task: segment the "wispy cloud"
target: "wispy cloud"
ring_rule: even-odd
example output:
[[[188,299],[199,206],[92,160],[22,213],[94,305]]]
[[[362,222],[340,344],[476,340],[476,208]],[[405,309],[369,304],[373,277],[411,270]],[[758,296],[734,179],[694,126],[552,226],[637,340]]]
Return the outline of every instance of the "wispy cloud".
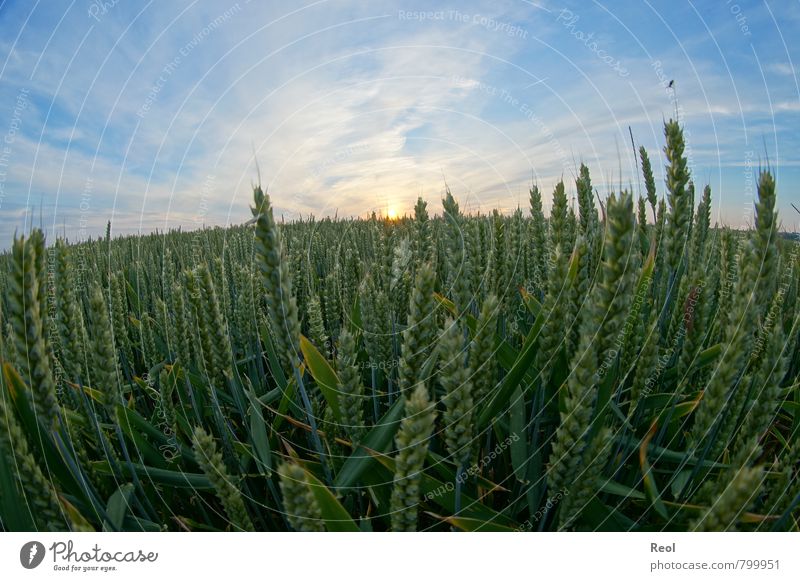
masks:
[[[144,7],[121,1],[92,16],[85,5],[46,10],[17,2],[0,7],[0,99],[4,104],[0,138],[16,126],[10,149],[0,160],[0,235],[4,242],[33,215],[54,232],[74,236],[100,233],[110,218],[117,232],[234,223],[246,219],[257,162],[278,210],[288,219],[303,215],[362,215],[391,206],[406,212],[418,194],[436,202],[446,181],[469,209],[524,206],[531,179],[548,191],[560,178],[570,181],[578,163],[587,161],[600,191],[638,183],[628,130],[658,158],[663,142],[661,122],[678,111],[685,123],[696,179],[725,194],[719,217],[734,224],[741,218],[742,159],[765,143],[777,166],[781,192],[798,186],[798,138],[792,129],[800,99],[792,63],[800,56],[764,30],[745,38],[732,14],[714,12],[701,20],[687,7],[655,8],[632,1],[611,11],[578,3],[536,2],[465,3],[431,6],[421,2],[308,2],[290,7],[239,0],[231,2],[152,3]],[[754,4],[747,11],[752,27],[771,25]],[[788,18],[780,32],[788,39],[797,35],[798,21]],[[666,90],[652,63],[675,82],[675,90]],[[28,104],[16,118],[13,105],[23,90]],[[565,32],[564,9],[571,13],[571,30]]]
[[[785,63],[782,62],[778,63],[771,63],[766,66],[767,70],[772,73],[779,74],[777,75],[794,76],[795,74],[795,68],[789,63]]]

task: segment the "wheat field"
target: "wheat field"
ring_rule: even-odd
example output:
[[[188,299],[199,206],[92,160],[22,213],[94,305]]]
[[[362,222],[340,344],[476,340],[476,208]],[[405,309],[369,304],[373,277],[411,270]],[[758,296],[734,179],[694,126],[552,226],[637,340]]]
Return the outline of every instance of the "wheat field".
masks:
[[[531,186],[529,207],[510,213],[465,214],[448,189],[439,207],[419,199],[411,215],[393,219],[314,219],[276,224],[268,193],[255,186],[251,216],[241,216],[242,226],[112,238],[75,243],[46,239],[39,229],[15,236],[11,251],[0,258],[2,384],[0,394],[0,528],[7,531],[239,531],[557,531],[798,531],[800,496],[800,355],[798,243],[780,235],[775,182],[768,168],[759,174],[752,229],[740,232],[712,223],[712,191],[696,188],[687,169],[682,128],[671,120],[664,125],[666,184],[656,186],[650,156],[640,148],[641,182],[596,204],[589,168],[581,166],[574,181],[555,183],[549,217],[542,209],[552,194]]]

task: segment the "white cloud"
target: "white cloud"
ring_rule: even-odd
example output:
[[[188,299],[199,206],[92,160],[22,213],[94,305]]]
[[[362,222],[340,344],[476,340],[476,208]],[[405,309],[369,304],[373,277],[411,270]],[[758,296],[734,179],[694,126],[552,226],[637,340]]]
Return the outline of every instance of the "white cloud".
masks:
[[[796,112],[800,111],[800,100],[795,101],[784,101],[780,102],[775,105],[775,109],[778,111],[792,112]]]

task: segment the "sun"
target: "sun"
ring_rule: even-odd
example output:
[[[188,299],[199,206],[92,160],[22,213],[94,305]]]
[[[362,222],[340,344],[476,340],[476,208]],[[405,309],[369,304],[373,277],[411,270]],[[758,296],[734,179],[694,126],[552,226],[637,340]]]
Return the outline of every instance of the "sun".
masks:
[[[398,214],[396,209],[394,208],[389,208],[387,211],[387,218],[390,220],[395,220],[398,218]]]

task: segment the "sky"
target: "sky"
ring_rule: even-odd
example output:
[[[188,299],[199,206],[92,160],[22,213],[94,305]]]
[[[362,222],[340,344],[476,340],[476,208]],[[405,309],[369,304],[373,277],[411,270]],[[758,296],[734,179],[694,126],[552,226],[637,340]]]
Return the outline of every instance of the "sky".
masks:
[[[292,2],[244,0],[137,2],[130,0],[0,1],[0,249],[31,222],[44,227],[49,240],[61,235],[75,241],[103,233],[109,219],[115,234],[242,223],[249,217],[253,184],[260,180],[270,193],[276,213],[287,219],[410,212],[418,195],[427,200],[431,213],[440,213],[445,182],[467,212],[528,210],[528,189],[533,182],[542,189],[547,213],[556,181],[564,178],[571,196],[579,163],[587,163],[600,196],[625,188],[641,193],[643,187],[630,139],[650,150],[660,196],[664,194],[663,120],[677,116],[684,125],[689,163],[695,184],[712,186],[714,222],[739,228],[752,225],[758,170],[769,165],[776,176],[782,228],[797,232],[800,218],[789,203],[800,205],[800,84],[800,1],[693,0],[653,1],[496,0],[491,2],[402,2],[327,0]]]

